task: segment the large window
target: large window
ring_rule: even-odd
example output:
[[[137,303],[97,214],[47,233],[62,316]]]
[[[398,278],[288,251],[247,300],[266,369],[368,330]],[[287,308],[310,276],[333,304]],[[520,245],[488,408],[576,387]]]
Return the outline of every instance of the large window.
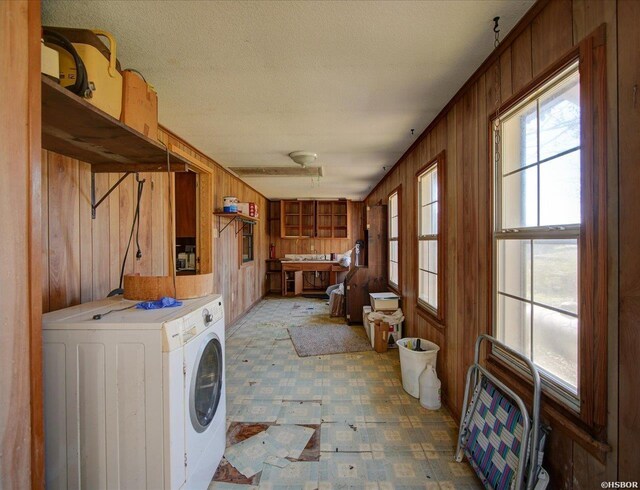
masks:
[[[397,189],[390,194],[388,201],[388,224],[389,222],[388,237],[389,262],[388,279],[389,285],[395,289],[399,289],[399,202],[399,189]]]
[[[582,220],[581,211],[581,125],[580,78],[577,61],[549,80],[501,117],[499,127],[500,152],[496,160],[495,226],[494,239],[496,258],[494,267],[495,331],[497,338],[529,358],[541,369],[547,389],[558,399],[579,410],[579,333],[582,323],[579,307],[579,258],[582,254],[580,238]]]
[[[442,300],[443,296],[442,265],[442,236],[443,214],[441,195],[443,187],[444,153],[442,153],[417,173],[418,190],[418,304],[441,321],[443,320],[443,309]]]

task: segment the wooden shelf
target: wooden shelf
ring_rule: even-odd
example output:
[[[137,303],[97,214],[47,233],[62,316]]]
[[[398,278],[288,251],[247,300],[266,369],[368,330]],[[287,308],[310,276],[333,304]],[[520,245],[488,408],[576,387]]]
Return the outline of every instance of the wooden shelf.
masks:
[[[45,76],[41,74],[42,100],[42,148],[91,164],[93,172],[154,172],[167,170],[167,149],[160,143],[149,138],[102,111]],[[171,171],[186,171],[189,161],[169,151]]]
[[[212,213],[216,216],[222,217],[226,217],[232,219],[241,219],[245,221],[249,221],[255,223],[257,223],[259,220],[254,217],[249,216],[241,213],[233,213],[217,212]]]

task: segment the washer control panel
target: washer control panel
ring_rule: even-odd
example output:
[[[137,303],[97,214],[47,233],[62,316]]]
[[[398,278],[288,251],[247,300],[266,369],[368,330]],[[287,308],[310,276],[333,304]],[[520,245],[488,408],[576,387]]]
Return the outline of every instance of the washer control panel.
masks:
[[[200,309],[188,315],[184,319],[182,337],[183,343],[187,343],[194,338],[217,322],[224,318],[224,310],[221,297]]]

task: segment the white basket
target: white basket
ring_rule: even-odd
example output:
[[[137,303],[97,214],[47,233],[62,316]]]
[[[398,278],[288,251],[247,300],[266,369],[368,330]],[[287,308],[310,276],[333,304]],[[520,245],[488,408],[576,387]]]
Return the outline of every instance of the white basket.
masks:
[[[422,348],[426,350],[421,352],[410,350],[405,346],[410,342],[415,346],[417,338],[404,338],[397,341],[399,350],[403,389],[409,394],[415,398],[419,398],[419,376],[429,364],[436,367],[437,355],[440,347],[436,344],[424,339],[420,339]]]

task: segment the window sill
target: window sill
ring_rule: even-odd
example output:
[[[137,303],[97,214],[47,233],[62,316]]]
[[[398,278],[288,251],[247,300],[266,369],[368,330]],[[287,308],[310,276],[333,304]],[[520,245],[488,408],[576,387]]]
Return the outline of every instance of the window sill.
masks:
[[[239,267],[239,269],[243,269],[248,267],[252,267],[255,262],[255,260],[251,260],[253,261],[243,262],[241,263]],[[276,272],[281,272],[279,271],[278,271]]]
[[[418,302],[416,304],[416,311],[420,317],[426,320],[434,327],[439,330],[444,331],[446,327],[445,326],[443,319],[440,318],[431,311]]]
[[[606,459],[606,454],[612,450],[607,443],[596,438],[589,429],[572,410],[551,398],[542,391],[541,415],[549,421],[554,422],[553,430],[561,431],[581,446],[599,461],[604,464]],[[532,394],[531,382],[505,362],[490,353],[487,362],[488,370],[504,382],[518,394],[529,405],[531,404]]]

